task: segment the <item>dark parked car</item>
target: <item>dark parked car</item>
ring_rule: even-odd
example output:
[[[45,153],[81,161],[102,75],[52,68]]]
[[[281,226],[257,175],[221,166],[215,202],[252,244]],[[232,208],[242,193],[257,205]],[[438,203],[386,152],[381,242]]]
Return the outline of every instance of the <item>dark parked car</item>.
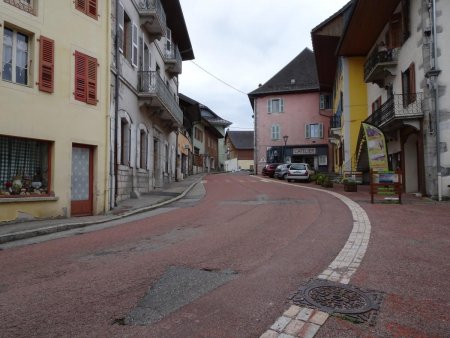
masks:
[[[276,169],[274,175],[275,178],[281,179],[285,179],[286,176],[288,172],[289,168],[292,165],[290,164],[280,164]]]
[[[274,174],[277,167],[281,163],[269,163],[267,164],[266,164],[262,171],[262,173],[264,176],[268,176],[272,178],[274,177]]]

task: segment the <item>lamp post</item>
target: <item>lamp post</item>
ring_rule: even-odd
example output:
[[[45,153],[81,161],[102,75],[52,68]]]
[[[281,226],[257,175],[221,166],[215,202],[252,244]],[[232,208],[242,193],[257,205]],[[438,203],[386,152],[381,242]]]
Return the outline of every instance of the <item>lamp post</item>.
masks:
[[[288,135],[284,135],[286,136],[283,136],[284,143],[283,154],[283,163],[287,162],[285,160],[285,150],[288,138]]]

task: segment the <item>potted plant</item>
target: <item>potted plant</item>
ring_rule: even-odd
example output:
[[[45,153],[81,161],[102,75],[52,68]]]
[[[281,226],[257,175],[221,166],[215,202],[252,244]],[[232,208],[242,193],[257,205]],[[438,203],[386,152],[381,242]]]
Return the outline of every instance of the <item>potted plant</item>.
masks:
[[[356,192],[357,190],[357,183],[355,180],[348,178],[344,178],[342,182],[343,182],[344,187],[344,191],[349,192]]]
[[[325,175],[321,174],[317,174],[316,179],[316,184],[318,185],[322,185],[323,182],[325,178]]]
[[[328,176],[324,176],[323,181],[322,179],[322,184],[320,184],[324,187],[328,188],[332,188],[333,186],[333,182]]]

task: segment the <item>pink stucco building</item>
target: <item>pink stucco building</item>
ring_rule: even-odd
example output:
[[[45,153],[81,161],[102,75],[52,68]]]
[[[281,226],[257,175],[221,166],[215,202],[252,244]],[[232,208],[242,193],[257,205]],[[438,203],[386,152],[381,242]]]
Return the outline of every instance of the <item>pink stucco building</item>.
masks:
[[[328,94],[320,92],[314,55],[310,49],[305,48],[301,53],[269,80],[248,95],[254,111],[255,131],[255,165],[256,173],[261,174],[263,168],[266,163],[285,162],[306,162],[317,171],[328,172],[329,160],[328,134],[330,119],[332,113],[331,98]]]

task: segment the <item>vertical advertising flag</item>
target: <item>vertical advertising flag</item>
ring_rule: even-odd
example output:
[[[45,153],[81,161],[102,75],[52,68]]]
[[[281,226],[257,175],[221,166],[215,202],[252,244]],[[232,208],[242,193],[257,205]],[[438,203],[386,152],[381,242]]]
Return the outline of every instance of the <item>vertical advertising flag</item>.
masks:
[[[387,153],[386,144],[383,132],[379,129],[371,125],[364,123],[362,123],[363,128],[365,133],[368,153],[369,161],[369,165],[371,169],[376,170],[388,170],[388,160]]]

